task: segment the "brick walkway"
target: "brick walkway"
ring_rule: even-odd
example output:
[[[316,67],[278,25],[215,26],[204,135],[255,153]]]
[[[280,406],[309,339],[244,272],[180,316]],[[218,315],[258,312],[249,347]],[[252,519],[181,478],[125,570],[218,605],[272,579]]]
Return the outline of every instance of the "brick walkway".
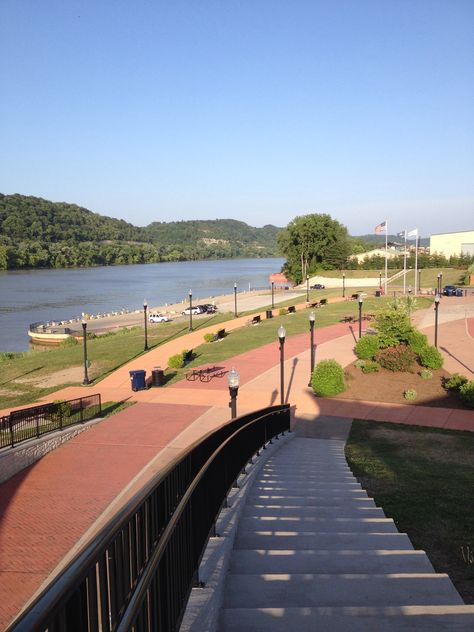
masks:
[[[140,402],[94,427],[65,444],[0,487],[0,630],[4,627],[65,557],[76,551],[79,543],[113,512],[126,497],[120,493],[127,487],[129,495],[181,450],[208,431],[225,422],[229,418],[227,379],[217,378],[208,383],[184,381],[167,388],[130,393],[128,371],[132,368],[151,368],[170,356],[174,349],[191,348],[201,343],[204,329],[162,346],[119,370],[92,388],[93,392],[101,392],[104,399],[130,398]],[[316,398],[308,387],[309,373],[309,333],[289,337],[285,344],[285,399],[293,405],[297,416],[314,419],[320,414],[354,417],[449,428],[474,430],[474,412],[426,407]],[[228,369],[234,365],[242,376],[238,398],[238,412],[242,413],[279,402],[279,350],[277,341],[239,355],[222,363]],[[469,337],[465,318],[441,320],[440,331],[441,348],[451,369],[466,373],[461,367],[472,368],[474,340]],[[345,365],[353,360],[354,338],[349,324],[338,324],[315,330],[318,360],[331,357]],[[86,389],[80,387],[53,394],[54,398],[84,395]],[[244,324],[245,319],[236,319],[225,324],[228,331]],[[433,333],[429,314],[424,325],[429,336]]]

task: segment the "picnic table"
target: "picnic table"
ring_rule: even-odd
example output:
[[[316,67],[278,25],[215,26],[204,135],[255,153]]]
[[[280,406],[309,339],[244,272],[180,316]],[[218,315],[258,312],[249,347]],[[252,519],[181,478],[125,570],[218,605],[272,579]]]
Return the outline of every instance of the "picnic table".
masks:
[[[215,366],[198,369],[194,369],[187,372],[185,376],[187,381],[197,381],[198,379],[202,382],[210,382],[212,378],[219,377],[223,377],[226,371],[225,367]]]

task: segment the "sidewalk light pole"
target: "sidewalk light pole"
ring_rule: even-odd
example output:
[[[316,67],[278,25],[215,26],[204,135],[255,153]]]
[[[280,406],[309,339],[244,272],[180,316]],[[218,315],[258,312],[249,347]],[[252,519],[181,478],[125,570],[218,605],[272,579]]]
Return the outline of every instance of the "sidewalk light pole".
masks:
[[[315,363],[315,355],[314,334],[315,316],[315,312],[311,311],[309,315],[310,333],[310,378],[308,386],[311,386],[311,381]]]
[[[342,297],[345,298],[345,274],[343,271],[342,278]]]
[[[306,299],[308,303],[309,301],[309,275],[307,275],[306,278]]]
[[[190,289],[189,292],[189,331],[193,331],[192,320],[192,289]]]
[[[87,345],[87,321],[84,319],[82,319],[83,339],[84,366],[84,374],[83,385],[87,385],[90,383],[88,375],[88,368]]]
[[[282,324],[278,329],[278,336],[280,344],[280,387],[281,401],[281,405],[284,405],[285,401],[284,386],[284,346],[285,342],[286,330]]]
[[[437,349],[438,343],[438,311],[439,309],[440,297],[438,293],[435,297],[435,304],[434,308],[435,312],[435,330],[434,341],[434,345]]]
[[[359,296],[358,300],[359,310],[359,339],[361,338],[362,334],[362,310],[363,300],[362,296]]]
[[[418,293],[421,294],[421,290],[420,292],[421,286],[421,269],[418,269]]]
[[[148,351],[148,343],[147,324],[147,312],[148,306],[147,301],[145,298],[143,303],[144,315],[144,351]]]
[[[439,289],[439,293],[441,296],[442,292],[442,280],[443,274],[444,273],[440,272]]]
[[[274,281],[271,282],[271,286],[272,304],[272,311],[274,308]]]
[[[237,310],[237,285],[238,284],[234,283],[234,316],[236,319],[238,315]]]
[[[383,273],[379,272],[379,288],[381,291],[382,287],[382,274]]]
[[[237,415],[237,406],[236,401],[239,387],[240,383],[240,378],[239,374],[233,366],[228,374],[228,383],[230,398],[229,406],[231,409],[231,418],[234,419]]]

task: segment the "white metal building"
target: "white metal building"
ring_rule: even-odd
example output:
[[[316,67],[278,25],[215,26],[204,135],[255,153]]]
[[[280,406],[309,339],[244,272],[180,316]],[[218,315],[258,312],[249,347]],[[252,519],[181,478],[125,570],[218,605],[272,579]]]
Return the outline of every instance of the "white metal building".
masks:
[[[430,254],[438,253],[447,257],[452,256],[458,256],[462,253],[472,255],[474,255],[474,230],[468,230],[456,232],[430,235]]]

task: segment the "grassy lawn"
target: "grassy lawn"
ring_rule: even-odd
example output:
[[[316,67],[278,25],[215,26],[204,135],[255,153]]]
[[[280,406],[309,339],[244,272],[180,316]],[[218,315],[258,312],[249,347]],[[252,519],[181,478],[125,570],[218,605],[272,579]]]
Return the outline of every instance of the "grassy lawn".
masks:
[[[44,351],[27,352],[19,357],[1,362],[0,394],[0,408],[27,405],[65,386],[80,384],[82,380],[83,346],[79,344],[74,346],[59,347]],[[225,359],[275,340],[277,328],[283,322],[289,336],[308,330],[308,309],[298,313],[265,320],[257,327],[245,327],[233,332],[220,343],[205,343],[195,350],[196,358],[186,369],[200,364],[220,362]],[[144,334],[141,326],[88,340],[88,356],[91,363],[89,378],[96,382],[132,359],[143,354]],[[148,328],[149,347],[153,348],[188,332],[188,322],[182,321],[153,325]],[[357,313],[359,307],[354,300],[326,306],[316,310],[316,328],[339,322],[342,316]],[[217,314],[209,317],[192,319],[195,330],[210,325],[215,325],[216,331],[233,318],[231,314]],[[386,299],[376,299],[371,297],[364,300],[364,312],[375,312],[385,304]],[[55,380],[54,386],[47,386],[47,377],[61,372],[65,375]],[[432,299],[417,299],[417,308],[428,307]],[[329,294],[315,291],[310,297],[317,299]],[[75,367],[76,371],[73,377],[67,373]],[[180,371],[173,380],[183,376],[184,371]],[[302,301],[294,300],[286,304],[294,304]]]
[[[195,359],[182,369],[174,371],[168,370],[168,384],[184,378],[186,371],[198,366],[206,364],[217,364],[231,357],[277,340],[277,330],[280,324],[284,325],[288,336],[310,331],[308,318],[311,310],[308,309],[262,321],[258,326],[245,327],[233,331],[219,342],[205,343],[194,349]],[[315,324],[315,338],[317,343],[317,329],[323,327],[340,322],[342,317],[346,315],[358,316],[358,306],[357,301],[346,301],[339,303],[331,304],[315,310],[316,319]],[[363,312],[375,313],[386,305],[387,299],[366,298],[363,304]],[[430,298],[417,299],[417,309],[427,307],[432,303]],[[294,305],[294,301],[288,303]]]
[[[346,455],[352,470],[368,493],[385,512],[388,517],[393,518],[399,530],[408,534],[415,548],[425,550],[437,571],[448,573],[466,603],[474,603],[474,433],[449,431],[374,422],[354,421],[346,447]]]
[[[456,285],[461,284],[467,271],[453,268],[426,268],[421,270],[421,285],[423,288],[428,287],[435,288],[437,285],[437,277],[438,273],[442,274],[442,285],[452,284]],[[350,283],[351,279],[369,278],[378,278],[381,271],[383,282],[384,276],[384,270],[345,270],[346,282],[346,287],[350,287]],[[333,278],[342,279],[342,271],[323,271],[320,275],[329,278]],[[414,270],[408,270],[407,275],[407,285],[411,284],[414,288],[415,274]],[[403,287],[403,276],[394,282],[393,287]],[[388,278],[403,270],[388,269]],[[391,288],[392,284],[388,286]]]

